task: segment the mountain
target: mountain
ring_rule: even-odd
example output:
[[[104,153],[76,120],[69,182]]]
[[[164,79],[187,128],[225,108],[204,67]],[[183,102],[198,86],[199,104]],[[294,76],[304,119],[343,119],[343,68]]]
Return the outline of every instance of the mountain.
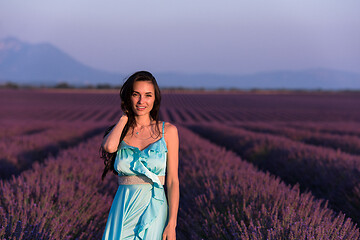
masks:
[[[0,83],[10,81],[21,84],[42,85],[50,86],[60,82],[66,82],[72,85],[79,86],[90,84],[106,83],[112,85],[117,85],[122,84],[125,75],[118,73],[112,73],[92,68],[81,63],[52,45],[47,43],[33,44],[26,43],[14,38],[9,37],[0,41]],[[213,89],[220,88],[228,89],[233,88],[250,89],[254,88],[265,89],[320,89],[327,90],[360,89],[360,74],[342,71],[327,69],[307,69],[309,70],[289,71],[290,70],[262,72],[252,74],[242,75],[208,74],[160,73],[154,73],[160,87],[165,88],[173,87]]]
[[[52,85],[61,82],[66,82],[73,85],[79,85],[103,83],[118,83],[123,80],[123,76],[117,74],[91,68],[77,61],[67,54],[52,45],[47,43],[33,44],[29,44],[11,37],[0,40],[0,81],[10,81],[22,84],[31,84],[38,85],[42,84],[47,85]]]

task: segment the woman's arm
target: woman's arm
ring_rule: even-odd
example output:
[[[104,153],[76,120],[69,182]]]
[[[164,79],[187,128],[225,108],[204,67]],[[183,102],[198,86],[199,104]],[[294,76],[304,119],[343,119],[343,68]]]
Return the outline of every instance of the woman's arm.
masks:
[[[167,132],[166,136],[167,138],[166,143],[168,151],[167,156],[167,162],[166,181],[167,193],[169,209],[169,215],[168,224],[165,229],[163,235],[163,239],[169,240],[176,239],[176,233],[175,229],[177,224],[177,216],[179,204],[179,199],[180,195],[179,190],[178,167],[179,143],[178,131],[175,125],[170,124],[167,128]]]
[[[128,118],[126,115],[123,115],[118,122],[114,127],[104,138],[102,142],[102,146],[104,150],[110,153],[116,152],[118,147],[122,131],[127,122]]]

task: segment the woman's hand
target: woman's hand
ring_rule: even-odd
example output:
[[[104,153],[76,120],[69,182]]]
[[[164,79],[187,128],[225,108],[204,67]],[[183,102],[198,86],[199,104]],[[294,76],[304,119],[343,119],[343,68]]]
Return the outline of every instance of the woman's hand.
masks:
[[[171,226],[172,225],[167,225],[165,229],[164,230],[162,237],[162,240],[176,240],[176,234],[175,227]]]

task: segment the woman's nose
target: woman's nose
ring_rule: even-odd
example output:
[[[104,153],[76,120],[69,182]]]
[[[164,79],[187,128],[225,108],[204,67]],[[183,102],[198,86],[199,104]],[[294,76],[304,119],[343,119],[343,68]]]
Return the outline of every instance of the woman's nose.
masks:
[[[143,98],[140,96],[138,100],[138,103],[142,103]]]

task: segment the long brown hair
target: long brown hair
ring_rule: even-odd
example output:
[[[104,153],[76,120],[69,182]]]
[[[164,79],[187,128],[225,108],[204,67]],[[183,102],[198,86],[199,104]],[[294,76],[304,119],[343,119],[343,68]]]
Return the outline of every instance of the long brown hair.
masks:
[[[123,112],[128,116],[128,120],[120,136],[119,145],[126,135],[130,128],[134,129],[136,123],[135,119],[135,115],[132,108],[131,100],[131,96],[133,92],[133,86],[135,81],[151,81],[154,87],[155,93],[155,99],[153,107],[149,114],[151,118],[156,121],[156,130],[160,135],[160,130],[158,125],[159,121],[159,112],[161,100],[161,94],[156,80],[154,76],[150,72],[144,71],[138,71],[133,74],[125,81],[120,90],[121,108]],[[110,170],[116,175],[119,173],[114,169],[114,165],[116,154],[116,152],[112,153],[106,152],[101,145],[100,150],[100,158],[104,159],[104,163],[105,167],[102,176],[103,181],[108,171]],[[115,125],[111,125],[105,132],[104,137],[110,132]]]

